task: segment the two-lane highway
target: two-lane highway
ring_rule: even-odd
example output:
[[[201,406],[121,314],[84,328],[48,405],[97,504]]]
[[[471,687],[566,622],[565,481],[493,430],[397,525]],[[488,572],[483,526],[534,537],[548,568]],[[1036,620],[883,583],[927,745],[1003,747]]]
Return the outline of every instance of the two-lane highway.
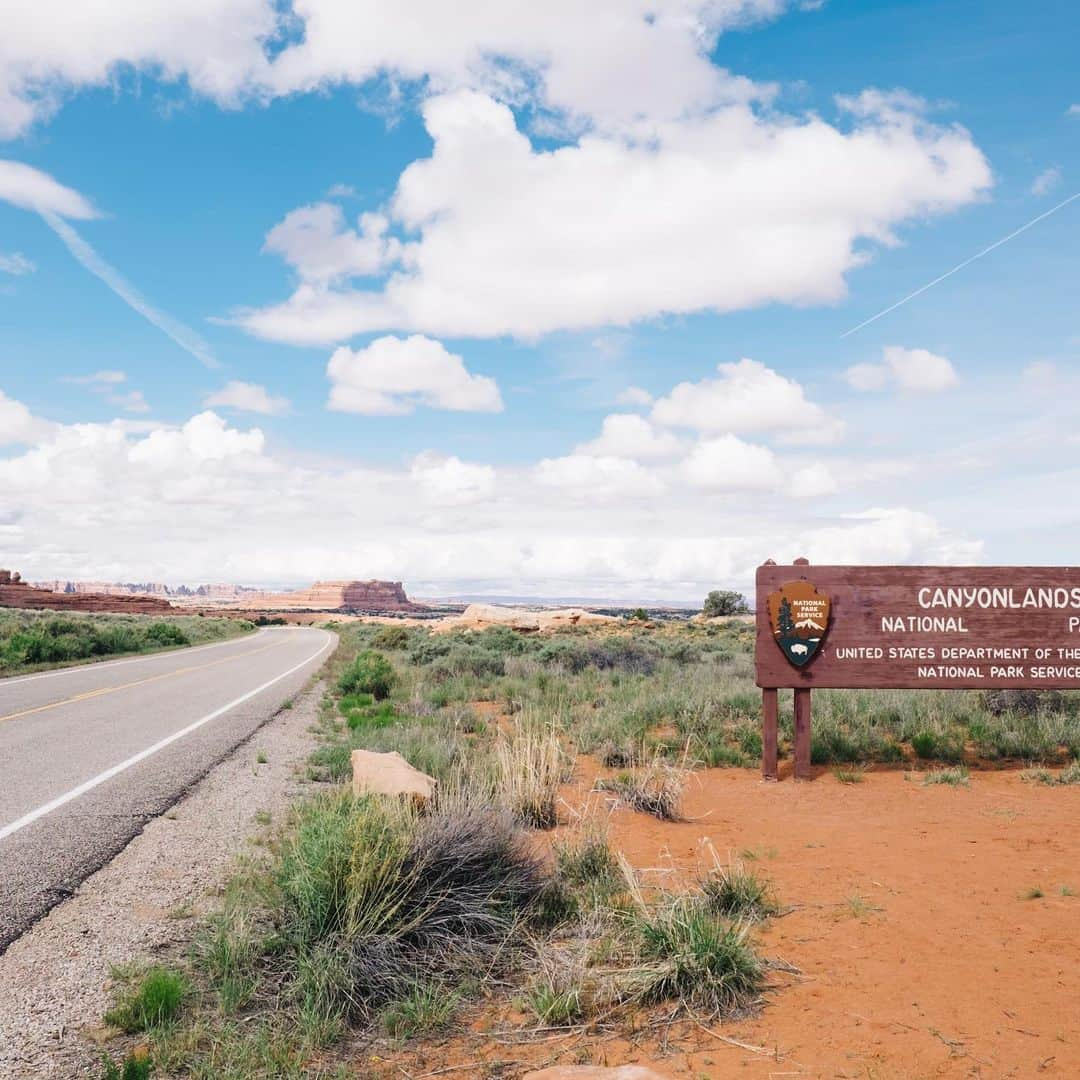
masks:
[[[309,628],[282,628],[212,645],[0,680],[0,951],[116,853],[140,830],[146,821],[167,809],[205,772],[251,734],[315,672],[337,641],[333,633]]]

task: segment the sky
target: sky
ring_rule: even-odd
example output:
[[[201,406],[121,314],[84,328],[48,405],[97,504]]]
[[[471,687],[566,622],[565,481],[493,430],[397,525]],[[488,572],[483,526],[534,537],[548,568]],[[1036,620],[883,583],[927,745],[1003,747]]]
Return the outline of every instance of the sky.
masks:
[[[1080,517],[1080,324],[1080,87],[1074,62],[1080,10],[1067,0],[895,0],[567,0],[440,3],[436,0],[114,0],[105,4],[0,2],[0,562],[30,578],[291,585],[329,578],[400,578],[412,595],[587,596],[637,603],[698,600],[712,587],[750,589],[756,564],[805,556],[818,563],[1070,564]]]

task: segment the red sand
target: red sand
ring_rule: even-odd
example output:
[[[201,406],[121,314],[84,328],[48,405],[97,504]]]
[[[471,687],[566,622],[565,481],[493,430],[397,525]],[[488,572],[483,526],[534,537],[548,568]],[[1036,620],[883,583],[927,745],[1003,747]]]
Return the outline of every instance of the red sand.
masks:
[[[611,815],[611,840],[649,880],[678,877],[700,866],[701,841],[709,838],[721,856],[755,854],[753,864],[773,881],[781,903],[794,909],[759,932],[760,951],[797,967],[801,975],[776,974],[775,987],[759,1017],[712,1026],[715,1032],[770,1052],[755,1052],[713,1039],[691,1022],[615,1040],[586,1034],[529,1046],[466,1035],[398,1057],[387,1076],[455,1066],[451,1076],[520,1075],[529,1063],[584,1061],[597,1064],[648,1063],[685,1077],[856,1077],[866,1079],[1080,1077],[1080,834],[1080,787],[1049,787],[1022,782],[1017,772],[975,772],[969,788],[927,787],[897,771],[869,772],[861,785],[843,785],[827,772],[808,784],[766,784],[748,770],[712,770],[693,774],[685,796],[686,823],[668,824],[622,808]],[[563,791],[569,806],[588,800],[589,764],[581,762],[582,781]],[[476,1019],[472,1029],[505,1029],[511,1017],[492,1014]],[[482,1064],[501,1060],[514,1063],[489,1073]],[[1024,898],[1033,887],[1044,891],[1041,899]]]

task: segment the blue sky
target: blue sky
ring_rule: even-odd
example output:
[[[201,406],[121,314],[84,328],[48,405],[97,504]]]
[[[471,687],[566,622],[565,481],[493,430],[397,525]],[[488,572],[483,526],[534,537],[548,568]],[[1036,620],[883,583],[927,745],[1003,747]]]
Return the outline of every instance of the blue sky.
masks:
[[[421,593],[527,592],[683,600],[717,584],[748,585],[753,564],[768,556],[865,561],[1069,562],[1072,517],[1059,496],[1077,479],[1063,448],[1075,444],[1080,328],[1075,321],[1080,199],[927,292],[846,338],[843,333],[1080,190],[1080,94],[1073,51],[1080,14],[1071,4],[897,2],[739,0],[522,6],[500,26],[478,5],[297,2],[284,29],[264,0],[207,0],[191,18],[149,3],[138,18],[58,3],[50,35],[15,26],[0,48],[0,429],[0,560],[30,575],[290,583],[323,576],[399,576]],[[149,318],[75,257],[46,218],[52,214],[160,314]],[[206,345],[212,368],[163,332],[162,323]]]

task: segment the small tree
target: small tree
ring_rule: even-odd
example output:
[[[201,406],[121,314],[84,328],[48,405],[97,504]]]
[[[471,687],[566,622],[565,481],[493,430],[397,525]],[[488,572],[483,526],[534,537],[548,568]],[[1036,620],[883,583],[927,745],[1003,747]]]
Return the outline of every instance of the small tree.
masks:
[[[745,597],[741,593],[730,590],[714,590],[709,592],[703,604],[702,614],[708,617],[727,616],[748,613],[750,609]]]
[[[782,637],[789,637],[793,635],[796,629],[791,609],[790,602],[785,598],[781,603],[778,614],[778,628]]]

